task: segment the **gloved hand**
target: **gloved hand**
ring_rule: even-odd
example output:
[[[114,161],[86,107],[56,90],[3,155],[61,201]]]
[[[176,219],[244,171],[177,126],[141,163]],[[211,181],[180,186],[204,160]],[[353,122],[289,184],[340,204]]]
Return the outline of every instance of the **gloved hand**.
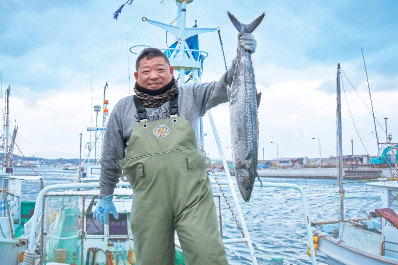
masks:
[[[248,33],[239,33],[238,36],[238,42],[239,46],[244,48],[245,50],[251,52],[249,53],[254,53],[256,49],[257,43],[255,39],[252,34]]]
[[[108,216],[110,212],[112,212],[115,218],[118,219],[118,215],[117,211],[113,202],[113,195],[111,195],[104,197],[100,198],[100,199],[93,214],[93,217],[102,223],[108,224],[109,222],[109,218]]]

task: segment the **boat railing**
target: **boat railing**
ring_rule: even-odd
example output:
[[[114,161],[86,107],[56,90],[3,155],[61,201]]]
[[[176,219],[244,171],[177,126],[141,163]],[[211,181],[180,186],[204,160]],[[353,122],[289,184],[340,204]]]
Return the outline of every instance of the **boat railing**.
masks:
[[[393,244],[398,246],[398,243],[396,242],[387,241],[383,241],[382,244],[382,255],[385,256],[385,252],[386,250],[389,251],[393,252],[398,253],[398,251],[390,249],[385,248],[385,244],[387,243],[388,244]]]
[[[48,192],[55,190],[68,190],[72,189],[99,188],[100,186],[99,182],[94,182],[90,183],[81,183],[63,184],[59,184],[48,186],[41,190],[37,197],[34,213],[32,217],[25,225],[25,229],[26,233],[29,233],[29,243],[28,247],[30,252],[33,252],[40,238],[40,226],[39,225],[42,220],[42,208],[45,196]],[[118,187],[125,186],[129,186],[130,184],[126,182],[122,182],[115,185]],[[37,230],[39,233],[36,233]]]
[[[28,247],[30,252],[33,252],[40,238],[40,224],[42,220],[41,212],[44,198],[47,193],[54,190],[63,190],[91,188],[97,188],[101,185],[97,182],[93,182],[91,183],[84,183],[62,184],[58,184],[46,187],[41,191],[37,197],[37,201],[33,217],[25,225],[26,232],[31,234],[30,235],[29,243]],[[310,248],[314,248],[313,242],[308,209],[308,205],[305,193],[300,186],[294,184],[278,183],[267,183],[263,182],[262,186],[258,183],[253,184],[257,187],[267,187],[280,188],[295,189],[300,193],[303,204],[305,220],[305,224],[307,229],[308,241]],[[243,238],[229,239],[224,239],[224,244],[243,243],[249,244],[249,240],[248,236]],[[225,180],[219,180],[220,185],[230,185],[229,181]],[[122,182],[117,184],[118,187],[125,186],[129,186],[130,184],[126,182]],[[211,184],[217,184],[213,179]],[[316,264],[316,261],[313,260],[312,264]],[[232,184],[237,185],[235,181]]]
[[[308,238],[308,242],[310,246],[314,247],[313,243],[311,227],[311,223],[309,218],[308,205],[307,199],[305,193],[300,186],[296,185],[297,184],[278,183],[262,182],[262,184],[258,183],[254,183],[254,186],[266,188],[266,187],[279,188],[293,189],[297,190],[300,194],[303,205],[304,214],[305,218],[305,224],[307,231]],[[238,238],[236,239],[232,239],[224,240],[224,244],[241,243],[245,242],[246,243],[248,242],[247,238]],[[226,180],[219,180],[218,182],[222,185],[229,185],[229,182]],[[234,180],[233,184],[237,186],[237,184]],[[212,184],[216,183],[216,182],[212,180]]]

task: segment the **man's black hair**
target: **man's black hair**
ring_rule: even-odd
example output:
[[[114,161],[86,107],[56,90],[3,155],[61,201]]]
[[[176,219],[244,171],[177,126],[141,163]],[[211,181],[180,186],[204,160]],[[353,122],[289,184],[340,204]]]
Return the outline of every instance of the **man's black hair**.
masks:
[[[168,57],[160,50],[156,48],[145,48],[145,49],[141,51],[141,53],[138,57],[136,61],[136,70],[138,73],[139,64],[140,66],[140,61],[145,58],[147,59],[151,59],[155,57],[162,57],[167,63],[170,67],[170,63]]]

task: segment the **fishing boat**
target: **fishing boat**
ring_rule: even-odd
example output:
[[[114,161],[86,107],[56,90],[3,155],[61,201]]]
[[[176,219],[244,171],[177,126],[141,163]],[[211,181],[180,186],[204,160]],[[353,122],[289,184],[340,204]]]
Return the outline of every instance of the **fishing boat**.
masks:
[[[329,265],[354,264],[398,264],[398,189],[397,168],[396,164],[391,178],[380,178],[373,182],[366,184],[372,187],[377,191],[381,198],[383,208],[371,212],[364,218],[355,218],[345,219],[344,210],[344,180],[342,154],[342,135],[340,89],[340,63],[337,67],[337,109],[336,113],[337,123],[337,165],[339,193],[341,197],[340,202],[340,213],[339,220],[315,222],[311,224],[316,227],[315,234],[319,240],[317,247],[321,252],[327,256],[327,260]]]
[[[74,171],[78,169],[78,168],[77,166],[70,163],[66,164],[63,168],[63,170],[70,170]]]
[[[96,120],[96,127],[89,127],[88,131],[96,133],[94,144],[89,144],[89,150],[95,149],[95,164],[84,164],[84,172],[80,172],[82,165],[80,161],[78,177],[76,183],[51,185],[46,187],[39,193],[32,218],[25,225],[23,237],[27,240],[28,248],[24,253],[23,264],[72,264],[76,265],[89,264],[111,265],[128,264],[135,264],[134,247],[134,240],[130,225],[130,211],[134,195],[129,183],[122,177],[115,190],[113,200],[119,216],[117,220],[110,214],[108,225],[99,223],[93,216],[92,212],[98,199],[100,185],[98,181],[101,169],[100,165],[97,160],[97,148],[98,132],[105,132],[106,124],[98,125]],[[187,5],[194,1],[176,0],[177,6],[177,13],[176,26],[167,24],[144,18],[143,21],[161,28],[176,36],[176,41],[172,46],[164,49],[165,54],[169,57],[170,63],[180,74],[178,79],[181,86],[188,81],[199,84],[201,77],[203,60],[209,55],[204,51],[199,50],[198,34],[210,32],[219,32],[219,28],[186,28],[186,21]],[[236,192],[236,181],[232,180],[229,170],[225,171],[227,179],[211,178],[212,185],[227,186],[232,196],[237,216],[232,212],[237,228],[241,231],[242,237],[223,239],[224,244],[233,244],[242,243],[248,248],[252,264],[258,264],[254,248]],[[297,185],[281,183],[255,183],[256,188],[264,188],[271,187],[275,188],[294,189],[300,193],[303,206],[304,216],[303,220],[307,233],[306,238],[311,250],[315,253],[306,196],[302,188]],[[209,110],[208,114],[224,168],[228,167],[213,118]],[[184,254],[178,243],[178,239],[176,235],[175,264],[185,264]],[[272,264],[283,264],[283,259],[273,258]],[[313,265],[318,264],[313,253],[310,261]],[[200,137],[203,144],[203,129],[201,121]],[[104,92],[104,105],[108,103]],[[94,107],[98,117],[100,109]],[[132,46],[129,51],[133,52],[136,46]],[[185,74],[189,74],[189,79],[185,80]],[[228,208],[233,209],[230,202]],[[220,228],[222,226],[220,217]]]
[[[2,139],[3,159],[0,174],[0,225],[0,256],[5,263],[1,264],[18,264],[20,255],[23,254],[27,247],[26,235],[24,229],[24,225],[32,216],[35,205],[35,201],[22,201],[22,185],[24,181],[40,181],[43,188],[42,178],[38,174],[26,175],[19,175],[15,173],[12,166],[14,146],[18,128],[16,125],[10,138],[9,130],[10,126],[9,111],[9,97],[11,88],[9,86],[5,93],[5,103],[6,101],[4,116],[4,132]]]

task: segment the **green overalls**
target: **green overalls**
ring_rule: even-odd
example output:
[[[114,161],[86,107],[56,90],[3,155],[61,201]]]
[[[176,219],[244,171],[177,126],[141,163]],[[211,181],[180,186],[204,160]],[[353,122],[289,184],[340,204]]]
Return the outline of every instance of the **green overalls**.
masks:
[[[177,95],[170,102],[170,108],[171,118],[148,122],[146,118],[146,112],[140,100],[135,96],[134,100],[140,122],[136,123],[130,138],[125,158],[117,162],[123,170],[123,176],[129,181],[134,191],[130,220],[134,238],[134,249],[138,265],[151,265],[155,264],[170,265],[175,265],[175,252],[174,233],[176,229],[180,241],[185,261],[189,265],[208,265],[228,264],[224,247],[218,228],[217,216],[210,181],[205,170],[210,161],[202,155],[196,143],[196,137],[191,125],[184,117],[178,116]]]

